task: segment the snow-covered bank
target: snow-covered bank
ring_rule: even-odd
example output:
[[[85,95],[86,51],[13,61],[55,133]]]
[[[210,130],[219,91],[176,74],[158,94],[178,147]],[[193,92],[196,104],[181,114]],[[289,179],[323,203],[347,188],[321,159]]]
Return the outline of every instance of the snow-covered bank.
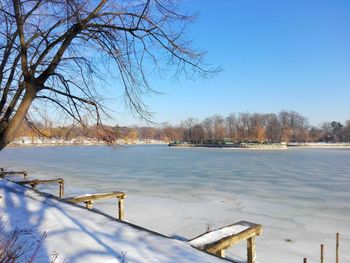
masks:
[[[55,262],[161,262],[225,262],[227,261],[202,252],[192,247],[186,242],[168,238],[139,227],[124,223],[101,214],[93,212],[79,206],[65,203],[53,198],[43,196],[32,190],[10,182],[0,179],[0,212],[7,231],[15,229],[27,229],[32,231],[28,238],[35,242],[40,239],[44,231],[48,233],[34,262],[49,262],[58,256]],[[33,251],[27,251],[28,258],[32,256]]]
[[[53,146],[94,146],[98,145],[105,146],[106,142],[98,139],[82,137],[74,138],[67,140],[60,138],[33,137],[20,137],[15,139],[12,143],[9,144],[10,147],[29,147],[36,146],[40,147]],[[143,140],[135,139],[137,140],[125,139],[118,139],[113,143],[116,145],[135,145],[154,144],[158,145],[159,144],[168,144],[165,141],[149,139]]]
[[[350,143],[289,143],[288,146],[289,148],[293,147],[302,148],[306,148],[323,149],[321,148],[325,149],[329,148],[330,149],[335,148],[342,149],[342,148],[346,149],[350,149]]]

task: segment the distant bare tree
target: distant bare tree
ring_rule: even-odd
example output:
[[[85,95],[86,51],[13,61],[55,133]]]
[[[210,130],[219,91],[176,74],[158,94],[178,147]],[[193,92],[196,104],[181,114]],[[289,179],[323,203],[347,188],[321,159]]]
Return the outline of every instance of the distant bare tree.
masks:
[[[181,123],[181,126],[184,128],[183,135],[184,140],[189,142],[194,141],[194,130],[193,130],[195,126],[198,122],[197,120],[191,117]]]
[[[238,114],[239,124],[239,128],[238,130],[239,136],[241,139],[242,140],[248,140],[249,138],[250,131],[250,127],[249,123],[250,115],[249,113],[240,113]]]
[[[28,113],[29,109],[39,115],[43,106],[51,104],[56,106],[77,123],[85,125],[84,116],[95,116],[95,123],[101,125],[101,115],[104,111],[104,102],[98,82],[104,80],[109,74],[115,77],[118,87],[122,88],[128,105],[138,114],[147,120],[150,116],[143,103],[142,96],[153,91],[147,77],[150,72],[172,69],[175,74],[184,74],[190,78],[197,74],[204,76],[215,71],[207,69],[203,62],[203,54],[192,49],[186,35],[186,27],[193,17],[181,14],[172,0],[149,0],[133,1],[101,0],[97,1],[81,0],[0,0],[0,150],[13,140],[16,132],[23,121],[31,122]]]
[[[167,141],[172,142],[177,141],[181,141],[183,138],[183,128],[181,127],[174,127],[171,125],[167,123],[166,123],[163,128],[163,132],[167,140]]]
[[[350,120],[347,120],[345,123],[345,125],[342,130],[342,133],[343,141],[348,142],[350,142]]]
[[[237,140],[238,135],[237,132],[237,118],[235,113],[232,113],[228,116],[227,116],[225,120],[226,124],[228,138],[230,138],[234,141]]]
[[[203,127],[202,124],[198,123],[199,124],[194,125],[192,134],[193,138],[193,140],[196,144],[200,144],[203,143],[203,142],[205,138],[205,132]]]
[[[214,124],[212,118],[206,118],[202,123],[203,129],[204,127],[205,135],[205,140],[213,140],[214,138]]]
[[[266,115],[264,114],[255,113],[251,115],[250,116],[250,125],[249,123],[250,129],[249,128],[250,133],[249,136],[250,140],[262,142],[266,140]]]
[[[276,114],[270,113],[272,114],[267,114],[266,119],[266,132],[267,140],[271,142],[279,142],[281,137],[281,129],[280,124],[278,118]]]
[[[150,140],[154,138],[155,132],[155,128],[151,127],[141,127],[138,129],[138,133],[140,137],[138,138],[143,139]]]
[[[307,141],[308,133],[307,135],[308,122],[306,118],[300,114],[294,111],[281,111],[279,114],[279,119],[281,127],[281,141],[290,142],[290,141],[294,142],[299,141],[299,142],[303,142]]]
[[[220,115],[216,114],[218,115],[214,115],[212,118],[214,126],[214,139],[217,141],[222,140],[225,136],[225,125],[224,118]]]

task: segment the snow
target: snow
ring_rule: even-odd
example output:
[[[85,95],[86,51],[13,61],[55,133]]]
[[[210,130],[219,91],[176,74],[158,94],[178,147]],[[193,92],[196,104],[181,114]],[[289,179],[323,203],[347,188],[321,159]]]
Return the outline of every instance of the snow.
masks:
[[[100,213],[88,210],[80,206],[61,201],[57,199],[42,195],[30,189],[5,180],[0,180],[0,214],[5,225],[5,230],[9,231],[16,228],[21,229],[31,230],[32,234],[27,237],[30,242],[38,242],[46,230],[47,235],[36,257],[34,262],[50,262],[56,258],[55,262],[182,262],[222,262],[226,260],[202,252],[192,247],[189,243],[169,238],[134,225],[116,220]],[[26,258],[30,259],[34,251],[27,251]]]
[[[189,243],[194,246],[199,248],[204,246],[208,244],[211,244],[224,238],[233,235],[237,234],[249,228],[249,225],[235,225],[231,226],[225,227],[215,231],[210,232],[192,240]]]

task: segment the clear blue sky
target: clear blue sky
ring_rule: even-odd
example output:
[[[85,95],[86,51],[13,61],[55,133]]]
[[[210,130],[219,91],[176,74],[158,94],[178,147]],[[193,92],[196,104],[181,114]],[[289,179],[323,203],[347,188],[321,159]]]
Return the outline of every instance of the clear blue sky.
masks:
[[[344,0],[265,0],[189,0],[179,2],[183,10],[198,11],[199,15],[196,21],[191,27],[189,33],[195,47],[208,52],[207,61],[212,65],[221,66],[224,70],[212,79],[191,81],[184,80],[179,83],[168,80],[153,79],[153,87],[165,94],[144,98],[150,110],[155,113],[154,120],[160,122],[178,123],[188,117],[203,119],[214,114],[227,115],[232,112],[278,112],[282,110],[295,110],[308,118],[311,124],[317,125],[324,121],[338,120],[342,122],[350,118],[350,0]],[[141,122],[126,112],[116,116],[120,124],[137,124]]]

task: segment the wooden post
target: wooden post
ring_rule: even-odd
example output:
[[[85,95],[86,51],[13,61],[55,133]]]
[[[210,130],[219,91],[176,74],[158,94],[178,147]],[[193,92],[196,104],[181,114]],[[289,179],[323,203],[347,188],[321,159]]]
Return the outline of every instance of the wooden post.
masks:
[[[125,215],[124,208],[124,196],[120,197],[118,197],[118,217],[120,220],[124,220]]]
[[[303,263],[307,263],[307,258],[304,258],[303,261]]]
[[[23,172],[24,180],[26,181],[28,177],[28,175],[26,171]]]
[[[216,254],[217,255],[224,258],[225,256],[225,250],[223,249],[221,249],[217,251]]]
[[[91,209],[93,208],[93,201],[87,201],[85,202],[86,208]]]
[[[336,263],[339,263],[339,233],[336,233]]]
[[[324,246],[325,245],[321,244],[321,263],[324,263]]]
[[[59,197],[60,199],[64,197],[64,181],[60,181],[62,182],[59,182]]]
[[[248,257],[247,263],[254,263],[256,262],[256,258],[255,243],[255,237],[252,237],[247,239],[247,259]]]

